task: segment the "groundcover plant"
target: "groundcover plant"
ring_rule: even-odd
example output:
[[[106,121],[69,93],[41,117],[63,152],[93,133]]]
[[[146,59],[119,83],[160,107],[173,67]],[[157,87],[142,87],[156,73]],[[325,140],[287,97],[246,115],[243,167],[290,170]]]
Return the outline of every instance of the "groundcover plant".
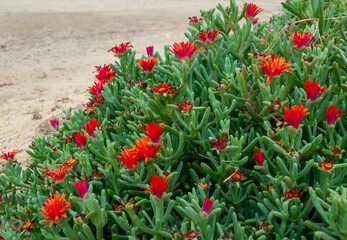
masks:
[[[209,11],[201,11],[201,17],[190,17],[186,42],[174,43],[165,47],[164,57],[159,55],[151,45],[147,49],[147,55],[137,59],[131,42],[119,44],[109,50],[109,54],[115,54],[115,63],[97,67],[96,81],[90,88],[90,100],[84,109],[65,111],[63,119],[51,119],[54,133],[34,140],[28,152],[32,157],[33,163],[24,167],[15,158],[16,150],[0,155],[6,161],[1,170],[0,183],[1,202],[0,209],[2,226],[1,239],[79,239],[83,240],[118,239],[320,239],[347,239],[347,190],[346,185],[347,161],[345,155],[347,140],[346,127],[347,73],[346,2],[335,0],[293,0],[283,3],[284,14],[273,16],[269,22],[257,22],[263,10],[251,3],[239,7],[231,0],[228,8],[221,5]]]

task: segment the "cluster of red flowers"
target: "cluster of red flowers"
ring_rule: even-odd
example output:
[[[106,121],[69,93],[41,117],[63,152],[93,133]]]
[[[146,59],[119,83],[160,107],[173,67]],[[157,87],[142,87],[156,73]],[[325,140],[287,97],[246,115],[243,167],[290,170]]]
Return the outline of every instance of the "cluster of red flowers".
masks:
[[[7,161],[10,159],[14,160],[15,155],[20,151],[18,150],[13,150],[13,151],[6,153],[2,152],[1,156],[0,154],[0,159],[3,159]]]
[[[161,133],[164,127],[162,122],[159,126],[159,123],[152,122],[152,123],[146,125],[147,131],[143,132],[149,137],[144,137],[140,139],[136,140],[136,145],[132,145],[131,144],[132,148],[128,148],[124,147],[120,152],[121,155],[116,158],[123,162],[120,164],[129,169],[133,169],[137,167],[140,159],[143,159],[146,163],[150,159],[154,159],[156,155],[162,155],[158,151],[164,147],[160,145],[160,141]]]
[[[199,18],[195,16],[193,17],[189,17],[188,19],[190,20],[190,24],[193,25],[197,25],[199,22],[200,21],[204,20],[202,19],[204,18]]]
[[[200,39],[205,45],[207,42],[212,43],[214,42],[216,37],[222,34],[218,31],[220,30],[207,31],[206,33],[204,30],[202,30],[197,34],[196,39]]]
[[[103,103],[104,99],[102,95],[102,92],[105,84],[109,84],[109,80],[115,77],[116,73],[113,71],[109,65],[106,65],[102,66],[96,66],[96,70],[97,74],[95,77],[96,77],[97,81],[94,82],[92,86],[87,89],[92,93],[93,97],[93,98],[88,104],[87,102],[87,107],[88,111],[93,111],[94,107],[95,109],[95,104],[99,105]]]

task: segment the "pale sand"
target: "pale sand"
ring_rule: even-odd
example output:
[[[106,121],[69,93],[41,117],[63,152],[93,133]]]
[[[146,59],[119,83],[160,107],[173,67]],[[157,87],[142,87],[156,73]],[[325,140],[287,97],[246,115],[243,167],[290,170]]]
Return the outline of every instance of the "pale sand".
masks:
[[[230,2],[226,0],[100,0],[66,0],[62,1],[44,0],[0,0],[0,153],[18,149],[22,150],[17,156],[19,161],[27,163],[31,158],[25,152],[34,137],[47,134],[51,128],[48,120],[54,117],[62,116],[63,109],[80,107],[88,101],[87,87],[93,84],[96,66],[115,62],[113,54],[106,51],[116,44],[132,40],[133,45],[139,56],[145,53],[146,46],[152,45],[162,53],[164,45],[186,40],[184,34],[188,25],[188,16],[200,16],[200,9],[207,10],[216,6],[218,2],[225,6]],[[268,20],[271,15],[280,11],[281,5],[279,0],[252,0],[265,10],[258,16],[264,20]],[[40,113],[41,119],[33,119],[34,113]],[[245,1],[238,1],[240,6]]]

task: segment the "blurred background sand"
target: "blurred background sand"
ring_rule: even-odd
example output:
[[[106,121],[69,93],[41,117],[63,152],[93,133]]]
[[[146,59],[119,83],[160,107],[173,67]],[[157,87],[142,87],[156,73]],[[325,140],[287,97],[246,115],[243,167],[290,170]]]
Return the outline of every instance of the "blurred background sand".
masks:
[[[16,149],[23,150],[16,155],[20,162],[27,162],[31,159],[25,152],[34,137],[46,134],[51,130],[49,120],[54,117],[62,117],[62,109],[82,107],[88,100],[87,87],[93,84],[96,66],[115,62],[113,54],[106,52],[116,44],[128,41],[132,41],[134,48],[139,55],[145,54],[145,48],[149,45],[154,45],[156,51],[163,53],[163,49],[166,44],[170,45],[175,42],[186,40],[184,35],[189,22],[188,17],[195,16],[200,16],[200,9],[208,10],[216,6],[220,2],[224,7],[229,4],[229,0],[97,0],[62,0],[58,1],[46,0],[0,0],[0,152],[6,152]],[[268,20],[272,14],[280,12],[281,7],[280,0],[254,0],[252,1],[265,10],[259,14],[260,20]],[[237,0],[240,7],[245,1]]]

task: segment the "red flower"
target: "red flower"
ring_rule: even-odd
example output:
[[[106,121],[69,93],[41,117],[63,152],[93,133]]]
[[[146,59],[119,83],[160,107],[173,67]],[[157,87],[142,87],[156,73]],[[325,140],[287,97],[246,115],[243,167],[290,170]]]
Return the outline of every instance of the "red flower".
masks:
[[[165,83],[165,82],[163,83],[159,83],[159,84],[154,86],[154,87],[150,89],[150,92],[155,93],[157,93],[163,95],[164,93],[171,94],[172,94],[179,90],[175,88],[169,83]]]
[[[326,117],[328,125],[335,125],[336,120],[342,116],[345,115],[342,110],[337,111],[337,106],[331,105],[326,111]]]
[[[327,159],[322,162],[318,163],[319,168],[324,171],[331,171],[333,167],[333,165],[334,165],[332,161],[328,159]]]
[[[164,128],[164,123],[161,123],[160,126],[158,120],[156,125],[154,121],[149,124],[146,125],[146,127],[147,131],[144,130],[143,132],[150,138],[153,143],[160,143],[160,141],[161,133]]]
[[[302,35],[295,31],[294,30],[292,37],[287,37],[292,40],[294,44],[294,48],[298,48],[299,50],[304,47],[308,46],[314,39],[314,37],[308,32],[304,32]]]
[[[294,189],[290,189],[289,191],[287,190],[283,193],[284,199],[284,201],[295,198],[299,198],[301,197],[301,193]]]
[[[85,196],[88,192],[88,182],[84,180],[82,180],[78,182],[75,182],[75,187],[77,190],[79,194],[80,198],[85,199]]]
[[[147,54],[149,57],[153,57],[154,46],[153,48],[153,46],[148,46],[146,49]]]
[[[211,199],[204,198],[204,202],[202,210],[202,212],[206,214],[207,215],[209,214],[213,206],[214,201],[210,200]]]
[[[194,41],[193,43],[189,43],[188,40],[186,43],[182,42],[178,43],[180,44],[174,43],[169,49],[169,51],[176,55],[180,60],[186,60],[184,59],[190,60],[194,54],[195,55],[199,50],[199,46],[194,44]]]
[[[148,72],[152,72],[153,70],[154,65],[158,62],[159,62],[159,59],[150,57],[146,58],[145,58],[139,61],[138,63],[143,69],[143,71]]]
[[[185,98],[185,103],[183,104],[176,104],[181,112],[185,114],[191,111],[193,107],[193,103],[187,98]]]
[[[246,178],[246,176],[243,172],[238,169],[231,174],[230,175],[229,177],[231,178],[232,182],[239,182],[244,179]]]
[[[3,159],[7,161],[10,159],[14,160],[15,155],[20,151],[18,150],[14,150],[11,152],[6,153],[2,152],[2,156],[1,154],[0,159]]]
[[[306,81],[305,84],[305,90],[307,95],[307,99],[310,99],[312,101],[316,100],[318,96],[325,92],[325,86],[320,87],[318,83],[319,82],[311,81]]]
[[[152,177],[151,186],[150,184],[148,188],[143,188],[146,190],[150,192],[155,196],[156,196],[160,199],[162,198],[162,194],[165,192],[168,192],[168,185],[169,187],[168,179],[166,178],[161,177],[153,175]]]
[[[286,63],[286,59],[283,57],[277,57],[274,55],[272,55],[271,58],[267,59],[268,60],[263,60],[263,64],[261,66],[263,71],[267,73],[270,78],[268,80],[265,85],[266,86],[269,84],[274,76],[277,76],[283,73],[284,72],[291,73],[293,73],[288,70],[291,66],[291,64],[290,63]]]
[[[71,166],[65,166],[63,165],[58,167],[58,170],[55,169],[51,170],[47,168],[42,168],[46,170],[45,174],[43,174],[47,177],[51,177],[45,180],[53,180],[57,182],[63,182],[65,178],[67,171],[72,171],[72,170]]]
[[[51,126],[56,130],[59,126],[59,118],[54,118],[50,120]]]
[[[311,112],[305,112],[308,111],[308,108],[303,108],[305,107],[301,104],[298,105],[300,106],[291,106],[290,110],[286,108],[284,108],[285,112],[285,115],[281,117],[283,117],[287,119],[287,124],[288,126],[292,126],[297,129],[299,128],[299,124],[301,123],[302,118],[310,113]]]
[[[121,165],[122,165],[129,169],[133,169],[136,168],[139,162],[138,161],[139,157],[137,148],[133,148],[129,149],[125,147],[124,146],[123,150],[120,150],[121,156],[119,156],[116,158],[122,161]]]
[[[97,96],[101,94],[103,90],[103,83],[99,82],[94,82],[94,84],[90,87],[87,89],[91,92],[92,92],[93,95]]]
[[[162,154],[157,151],[164,147],[159,145],[161,144],[159,144],[153,145],[155,144],[148,145],[148,143],[152,141],[151,139],[147,137],[146,139],[145,137],[136,141],[137,148],[135,145],[132,145],[132,147],[138,149],[138,157],[144,159],[146,163],[148,160],[149,159],[154,159],[156,155],[160,155]]]
[[[105,83],[110,79],[116,76],[116,73],[112,70],[110,66],[105,64],[102,68],[102,66],[95,66],[98,74],[97,73],[96,77],[100,82],[104,84]]]
[[[193,17],[189,17],[188,19],[190,20],[190,24],[194,25],[198,24],[198,22],[203,20],[203,18],[199,18],[199,19],[195,16]]]
[[[94,138],[94,139],[96,138],[95,133],[94,133],[97,128],[99,128],[99,124],[97,120],[95,119],[91,119],[88,123],[87,121],[83,127],[89,135],[90,136]]]
[[[257,162],[259,166],[264,166],[265,156],[263,152],[259,151],[255,153],[254,152],[254,157]]]
[[[217,139],[212,139],[211,142],[211,146],[215,148],[220,151],[224,150],[227,146],[228,140],[228,135],[227,133],[223,133],[221,138],[220,138],[216,140]]]
[[[263,11],[263,9],[259,8],[256,4],[251,3],[247,4],[246,15],[246,17],[249,19],[255,18],[259,13]]]
[[[207,33],[202,30],[197,34],[196,38],[199,39],[206,44],[207,40],[208,41],[211,43],[213,43],[214,42],[216,37],[221,34],[219,31],[219,30],[208,31]]]
[[[76,143],[80,149],[83,149],[86,145],[86,134],[83,132],[79,132],[81,133],[77,133],[74,138]]]
[[[48,219],[50,219],[50,227],[52,227],[54,221],[59,221],[62,217],[67,218],[67,216],[64,211],[71,207],[71,203],[70,202],[66,202],[65,197],[66,196],[63,192],[61,197],[60,198],[58,194],[55,194],[48,199],[48,200],[44,202],[44,206],[39,214],[45,215],[47,216],[43,221],[43,222]]]
[[[115,53],[116,56],[122,56],[126,50],[127,50],[131,47],[134,47],[131,44],[131,42],[127,42],[125,43],[121,43],[118,47],[117,45],[109,50],[108,52],[110,52],[110,51],[114,53]]]

